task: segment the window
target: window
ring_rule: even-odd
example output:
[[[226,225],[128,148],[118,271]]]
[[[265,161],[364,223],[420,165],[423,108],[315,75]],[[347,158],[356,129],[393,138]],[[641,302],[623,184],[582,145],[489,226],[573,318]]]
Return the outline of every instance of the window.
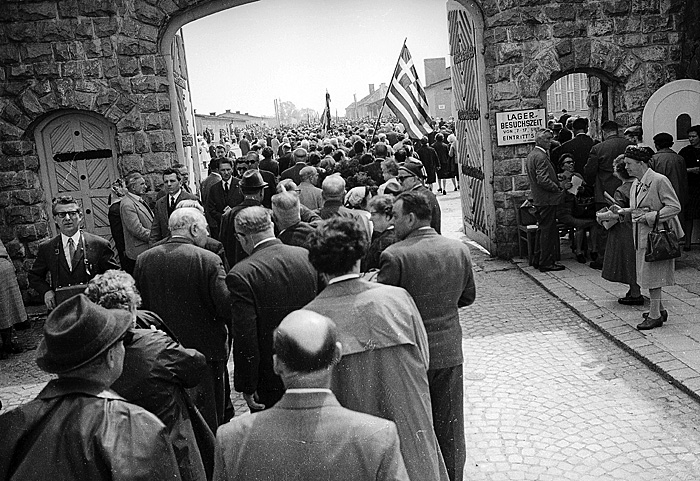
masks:
[[[582,88],[580,91],[580,110],[585,111],[583,110],[588,110],[588,90]]]
[[[562,93],[558,92],[555,92],[555,106],[554,110],[558,112],[562,110]]]
[[[574,79],[575,75],[571,75],[571,74],[566,77],[567,89],[569,91],[575,90],[574,89]]]
[[[576,109],[575,96],[573,91],[568,91],[567,94],[567,110],[571,111],[575,111]]]
[[[676,120],[676,140],[688,140],[688,130],[691,126],[691,117],[685,113],[678,116]]]

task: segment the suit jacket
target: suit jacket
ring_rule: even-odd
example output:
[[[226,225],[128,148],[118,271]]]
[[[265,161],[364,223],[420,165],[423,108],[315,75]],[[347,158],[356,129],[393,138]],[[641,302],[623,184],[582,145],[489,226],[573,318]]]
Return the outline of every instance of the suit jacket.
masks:
[[[659,149],[659,151],[653,155],[649,165],[654,171],[667,177],[671,183],[680,202],[681,206],[685,206],[688,200],[688,175],[687,173],[685,159],[669,148]]]
[[[572,139],[564,143],[552,151],[552,162],[559,168],[559,160],[562,154],[567,153],[572,155],[574,159],[574,171],[582,175],[584,174],[584,168],[588,160],[591,148],[598,143],[598,142],[586,134],[578,134]]]
[[[278,161],[272,159],[268,160],[262,159],[259,164],[259,169],[262,171],[266,171],[270,172],[275,176],[279,176],[279,165]]]
[[[284,245],[279,239],[272,239],[258,246],[251,255],[232,267],[225,279],[231,294],[233,318],[234,387],[236,391],[248,394],[255,392],[278,393],[277,400],[284,390],[281,380],[272,370],[272,333],[284,317],[292,311],[300,309],[314,298],[317,292],[317,274],[308,259],[308,250],[298,247]]]
[[[308,237],[315,229],[312,225],[306,222],[301,221],[288,227],[278,234],[277,236],[284,244],[289,245],[302,247],[306,248],[306,242]]]
[[[431,228],[413,231],[405,239],[386,248],[381,255],[378,282],[403,287],[411,294],[420,312],[427,331],[430,347],[430,369],[439,369],[462,364],[461,328],[459,322],[458,307],[468,306],[475,300],[476,292],[469,248],[462,242],[441,236]]]
[[[236,234],[235,225],[235,218],[238,213],[246,207],[255,206],[260,206],[261,203],[253,199],[244,199],[241,203],[232,208],[222,216],[219,239],[224,249],[228,265],[231,266],[248,256],[247,255],[235,234]]]
[[[196,246],[188,239],[180,237],[171,237],[168,241],[141,254],[137,259],[134,276],[143,301],[143,308],[153,311],[161,317],[170,328],[183,346],[200,351],[210,361],[222,361],[227,359],[228,355],[226,320],[230,318],[230,298],[225,283],[225,273],[221,260],[216,254]]]
[[[298,183],[299,191],[299,202],[312,210],[319,209],[323,206],[323,198],[321,189],[307,182]]]
[[[208,195],[212,186],[217,183],[221,181],[221,176],[217,174],[209,174],[206,178],[202,180],[200,184],[201,200],[203,205],[206,205]]]
[[[109,206],[108,213],[108,218],[110,226],[110,230],[117,252],[118,257],[121,265],[124,265],[125,253],[125,245],[123,227],[121,220],[120,207],[120,200],[118,200]]]
[[[125,246],[125,254],[130,260],[135,260],[140,253],[149,248],[149,239],[154,218],[153,213],[141,199],[133,194],[128,193],[120,200],[120,214],[123,227]]]
[[[372,227],[368,218],[362,214],[359,210],[351,209],[344,207],[340,201],[334,200],[326,200],[322,208],[314,211],[324,220],[337,216],[354,219],[363,229],[367,235],[367,241],[371,242],[371,231]]]
[[[42,242],[39,246],[37,256],[31,269],[28,273],[29,286],[38,292],[42,297],[47,291],[62,287],[86,283],[97,275],[105,272],[110,269],[119,269],[109,242],[98,236],[83,231],[81,241],[76,248],[76,254],[72,261],[72,270],[67,264],[60,234],[47,241]],[[46,273],[51,273],[51,285],[46,280]]]
[[[264,188],[263,192],[263,196],[262,205],[267,208],[271,210],[271,199],[274,194],[276,194],[276,187],[277,183],[275,174],[266,170],[259,169],[259,173],[260,173],[263,179],[268,185]]]
[[[287,153],[282,155],[278,158],[279,170],[282,173],[286,170],[292,165],[293,159],[293,154],[290,152]]]
[[[228,194],[224,194],[223,181],[214,184],[211,188],[205,206],[205,211],[208,217],[210,233],[215,239],[218,239],[222,216],[226,207],[234,207],[243,201],[244,197],[239,187],[239,179],[232,177],[229,186]]]
[[[342,405],[350,409],[394,421],[397,425],[402,455],[411,480],[446,480],[448,476],[438,445],[434,430],[427,372],[429,364],[428,340],[420,314],[411,296],[404,289],[366,281],[357,277],[330,284],[305,308],[330,318],[337,324],[339,340],[342,345],[342,359],[333,369],[331,387]]]
[[[681,210],[681,205],[670,181],[663,175],[648,169],[642,178],[634,181],[630,190],[630,207],[635,208],[648,208],[649,212],[644,217],[645,222],[633,222],[635,244],[636,248],[646,245],[648,234],[652,229],[655,220],[658,212],[659,225],[667,221],[672,229],[676,234],[680,239],[684,234],[681,224],[677,216]]]
[[[332,393],[324,392],[288,393],[271,409],[248,416],[237,417],[218,429],[214,476],[215,481],[233,480],[250,481],[299,480],[309,481],[409,480],[399,448],[399,440],[394,422],[352,411],[341,406]]]
[[[432,191],[422,184],[418,184],[409,190],[420,192],[424,194],[428,199],[429,204],[431,209],[431,227],[439,234],[441,234],[441,209],[438,201],[436,197],[432,192]]]
[[[301,182],[300,172],[303,168],[309,166],[304,162],[298,162],[282,172],[280,176],[280,180],[287,179],[292,179],[298,187]]]
[[[633,144],[626,139],[617,135],[609,137],[601,143],[594,145],[591,149],[588,161],[584,168],[584,174],[588,183],[595,185],[595,203],[606,203],[604,192],[612,196],[619,185],[621,185],[621,181],[613,175],[613,162],[616,157],[624,153],[626,147]]]
[[[564,191],[560,188],[554,167],[547,154],[540,147],[535,147],[528,155],[526,161],[526,169],[532,195],[533,203],[536,206],[551,205],[558,205],[561,201]]]
[[[160,241],[170,236],[170,230],[168,224],[170,214],[172,213],[169,209],[169,196],[166,195],[160,198],[156,202],[154,212],[154,217],[149,236],[149,243],[151,246]],[[176,199],[175,204],[183,200],[198,200],[196,195],[188,193],[181,188],[180,193]]]

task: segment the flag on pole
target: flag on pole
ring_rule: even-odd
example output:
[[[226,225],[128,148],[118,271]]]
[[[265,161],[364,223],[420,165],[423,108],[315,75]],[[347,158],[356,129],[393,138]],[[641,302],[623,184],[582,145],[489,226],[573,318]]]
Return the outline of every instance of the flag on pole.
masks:
[[[322,124],[322,129],[324,136],[330,129],[331,124],[330,101],[330,96],[327,90],[326,92],[326,104],[322,116],[321,120]]]
[[[408,48],[404,43],[386,98],[386,103],[402,123],[411,138],[419,139],[433,131],[429,123],[428,105],[425,93],[421,85]]]

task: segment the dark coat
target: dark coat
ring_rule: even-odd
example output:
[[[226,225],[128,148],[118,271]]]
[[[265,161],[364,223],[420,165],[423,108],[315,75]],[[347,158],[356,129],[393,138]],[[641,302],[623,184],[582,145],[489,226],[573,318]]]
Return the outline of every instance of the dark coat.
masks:
[[[545,151],[539,147],[535,147],[528,155],[526,161],[526,170],[530,185],[532,199],[534,206],[557,205],[561,202],[563,194],[563,190],[560,186],[554,167]]]
[[[279,399],[284,391],[281,379],[272,370],[272,339],[273,331],[287,314],[306,305],[317,295],[317,274],[308,259],[308,250],[299,247],[286,245],[277,239],[272,239],[258,246],[251,255],[232,267],[226,278],[232,301],[233,325],[234,386],[236,391],[251,394],[257,391],[263,403],[269,407]]]
[[[559,160],[562,154],[567,153],[572,155],[574,160],[574,171],[582,175],[584,174],[584,168],[588,160],[591,148],[599,142],[585,134],[578,134],[572,139],[564,143],[552,151],[552,160],[555,165],[556,169],[561,170],[561,166],[559,164]]]
[[[304,162],[298,162],[282,172],[280,176],[280,180],[289,179],[293,180],[298,187],[302,180],[300,176],[300,171],[308,165]]]
[[[607,138],[602,142],[593,146],[590,152],[588,161],[584,168],[584,173],[587,183],[595,185],[595,202],[600,204],[606,203],[604,192],[612,196],[617,188],[621,185],[621,181],[613,175],[613,162],[616,157],[624,153],[626,147],[633,144],[622,136],[614,135]]]
[[[263,179],[268,185],[264,188],[263,192],[263,196],[262,205],[267,208],[271,210],[271,200],[272,196],[276,194],[276,187],[277,183],[275,174],[266,170],[259,169],[259,173],[260,173]]]
[[[366,172],[369,177],[375,182],[377,186],[383,183],[384,181],[382,173],[381,164],[386,158],[376,158],[373,163],[361,167],[361,171]]]
[[[226,207],[234,207],[243,201],[244,197],[239,187],[239,179],[232,177],[227,196],[224,192],[223,185],[223,181],[214,184],[210,189],[205,206],[205,211],[208,217],[210,233],[215,239],[219,239],[219,231],[223,214]]]
[[[288,227],[277,236],[284,244],[294,246],[302,247],[306,248],[306,242],[308,237],[315,229],[312,225],[306,222],[301,221]]]
[[[267,171],[272,173],[273,175],[278,176],[279,174],[279,162],[273,159],[267,160],[263,159],[259,164],[259,169],[262,171]]]
[[[117,252],[120,263],[120,265],[124,265],[125,253],[125,242],[122,221],[121,223],[120,205],[120,201],[117,201],[110,205],[108,212],[108,218],[110,226],[110,230]]]
[[[206,356],[208,361],[222,361],[228,358],[226,319],[230,318],[230,305],[229,294],[225,284],[225,274],[221,260],[218,256],[193,244],[190,240],[180,237],[173,237],[163,244],[150,249],[138,257],[134,274],[138,288],[141,294],[144,308],[153,311],[162,318],[185,347],[197,350]]]
[[[372,269],[379,269],[380,265],[380,257],[382,252],[389,246],[396,242],[395,229],[391,226],[381,233],[374,232],[373,239],[361,263],[361,272],[367,272]]]
[[[165,424],[167,435],[174,449],[182,480],[200,481],[207,478],[203,457],[207,457],[210,476],[213,470],[213,458],[212,443],[205,450],[197,446],[195,430],[208,435],[212,442],[214,435],[196,410],[191,409],[192,403],[184,389],[196,386],[201,381],[201,373],[206,367],[206,360],[202,354],[192,349],[187,349],[173,340],[165,333],[148,329],[132,329],[130,333],[131,339],[125,346],[125,353],[123,373],[110,388],[129,401],[146,409],[157,416]]]
[[[431,190],[422,184],[418,184],[409,190],[423,193],[428,199],[431,210],[431,227],[439,234],[441,234],[441,209],[438,201],[436,197]]]
[[[38,250],[37,256],[31,269],[28,273],[29,286],[39,293],[42,297],[49,290],[72,285],[85,284],[98,274],[102,274],[110,269],[119,269],[114,254],[108,241],[98,236],[83,231],[84,250],[79,243],[76,249],[76,256],[72,259],[73,271],[69,268],[65,255],[60,234],[40,244]],[[51,273],[51,286],[46,280],[47,273]]]
[[[278,162],[278,164],[279,172],[283,172],[287,169],[293,165],[293,156],[292,152],[287,152],[279,157]]]
[[[415,150],[425,168],[427,176],[426,181],[428,184],[436,182],[436,173],[439,167],[439,161],[437,153],[434,148],[428,145],[422,145]]]
[[[220,231],[219,239],[223,246],[229,266],[232,266],[241,260],[248,256],[245,252],[236,235],[235,224],[235,218],[238,213],[246,207],[257,206],[261,206],[261,203],[256,200],[248,198],[243,200],[241,203],[232,208],[223,215]]]
[[[149,238],[149,243],[152,245],[170,236],[170,232],[168,225],[169,217],[172,212],[169,206],[169,196],[165,195],[157,200],[154,209],[154,216]],[[182,200],[198,200],[196,195],[188,193],[182,188],[179,195],[176,199],[175,205]]]
[[[84,380],[63,378],[50,381],[34,400],[0,416],[0,431],[2,438],[0,445],[0,480],[43,481],[47,479],[64,480],[94,480],[174,481],[180,479],[177,461],[162,422],[154,415],[142,408],[126,401],[116,393]]]
[[[682,207],[686,205],[688,200],[688,175],[684,158],[669,148],[663,148],[653,155],[649,165],[654,171],[663,175],[668,178],[672,185]]]
[[[439,235],[432,229],[414,231],[403,240],[387,247],[381,255],[381,266],[377,281],[382,283],[402,287],[408,291],[415,301],[424,323],[428,335],[430,350],[430,369],[439,369],[462,364],[461,328],[459,322],[458,308],[472,304],[475,299],[476,291],[469,248],[462,242]]]

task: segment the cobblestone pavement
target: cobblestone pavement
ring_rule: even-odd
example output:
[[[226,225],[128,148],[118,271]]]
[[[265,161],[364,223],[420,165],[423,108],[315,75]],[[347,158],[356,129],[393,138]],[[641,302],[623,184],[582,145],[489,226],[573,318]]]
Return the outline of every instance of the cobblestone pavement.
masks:
[[[465,409],[468,458],[465,479],[476,481],[487,480],[670,480],[687,481],[700,479],[700,405],[592,328],[561,302],[534,283],[509,262],[490,259],[472,248],[475,260],[478,292],[475,305],[461,310],[465,359]]]

